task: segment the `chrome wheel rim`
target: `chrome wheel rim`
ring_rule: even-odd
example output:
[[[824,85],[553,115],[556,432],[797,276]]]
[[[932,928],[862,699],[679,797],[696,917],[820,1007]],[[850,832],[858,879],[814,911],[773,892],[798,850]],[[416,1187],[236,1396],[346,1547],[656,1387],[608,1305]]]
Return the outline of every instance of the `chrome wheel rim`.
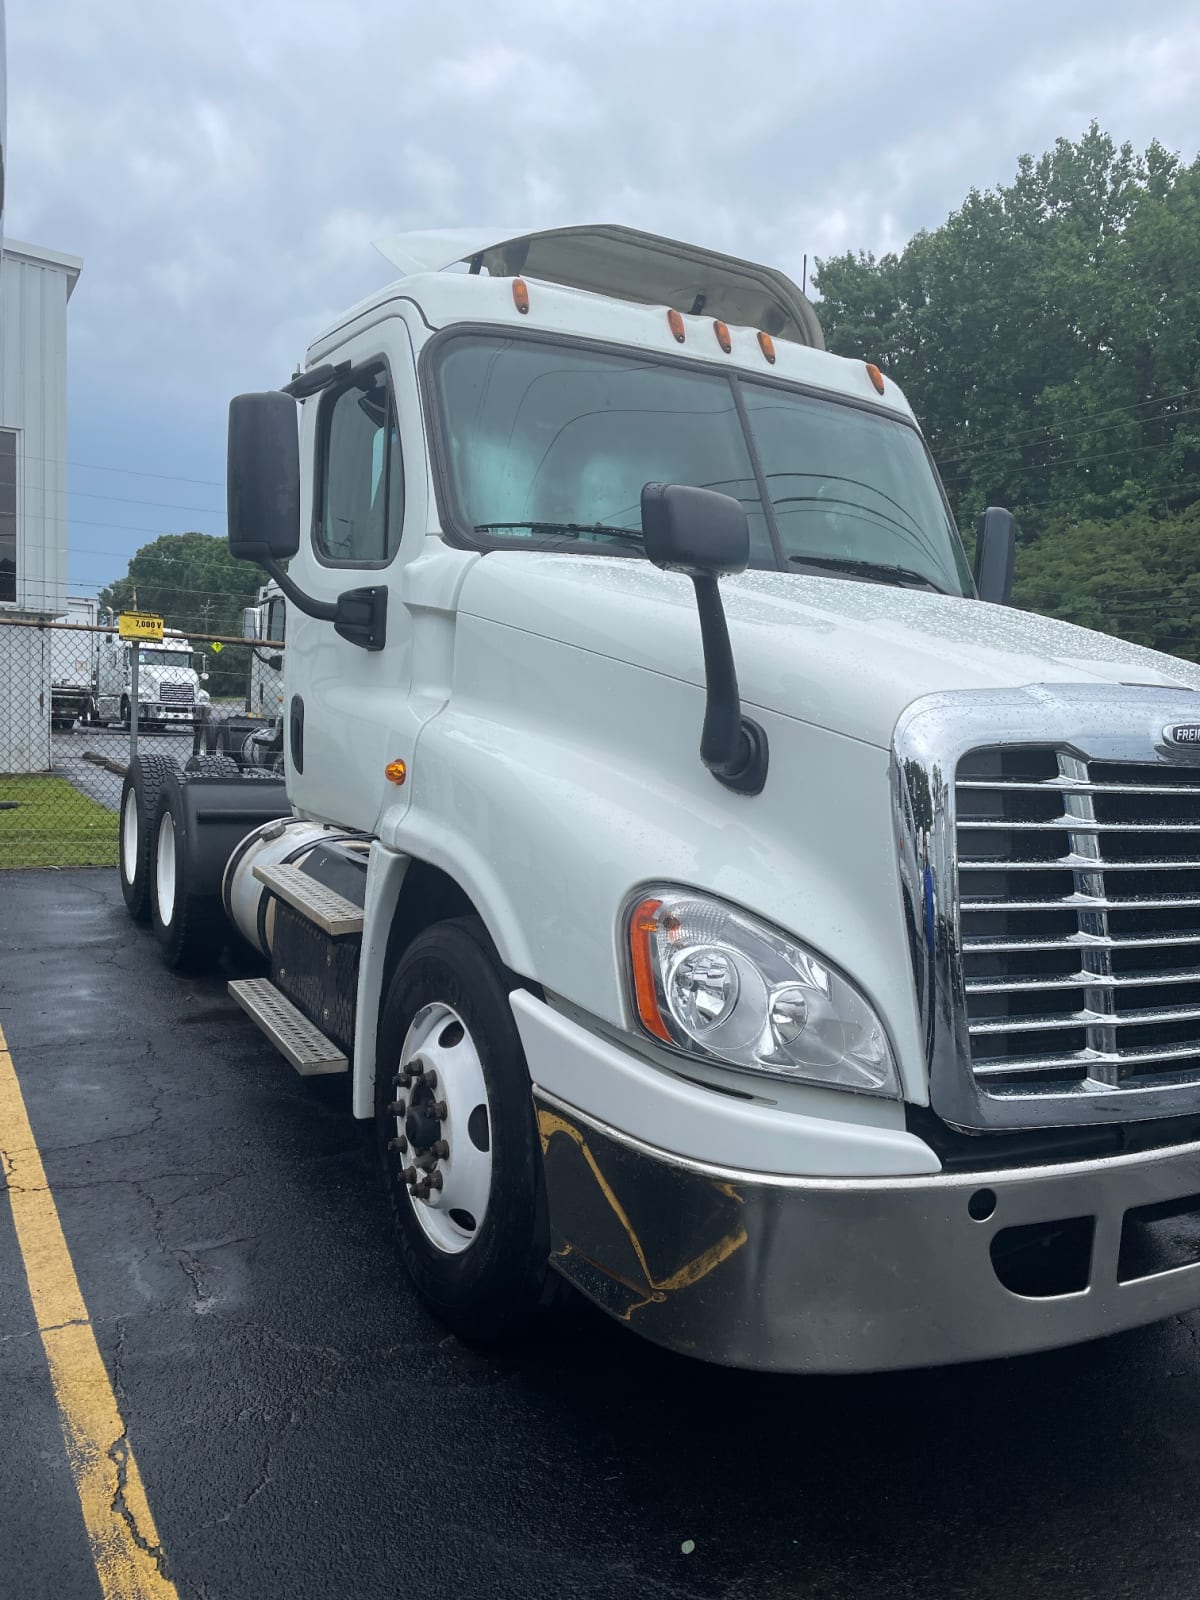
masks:
[[[137,867],[138,845],[138,805],[136,792],[131,787],[124,801],[121,823],[121,861],[123,876],[128,884],[133,885]]]
[[[163,815],[159,829],[156,857],[156,887],[159,918],[164,926],[169,926],[173,920],[176,892],[176,851],[175,831],[171,814],[168,810]]]
[[[395,1125],[389,1148],[416,1220],[431,1243],[444,1254],[453,1255],[468,1250],[478,1236],[488,1210],[492,1180],[492,1121],[486,1083],[478,1049],[460,1014],[447,1004],[438,1002],[420,1008],[406,1034],[395,1079],[396,1099],[389,1108]]]

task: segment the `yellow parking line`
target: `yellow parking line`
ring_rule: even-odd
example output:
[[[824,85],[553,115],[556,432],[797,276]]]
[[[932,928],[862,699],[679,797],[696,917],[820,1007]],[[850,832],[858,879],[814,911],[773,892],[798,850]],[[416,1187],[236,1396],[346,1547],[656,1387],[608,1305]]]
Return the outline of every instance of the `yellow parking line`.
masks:
[[[164,1558],[139,1471],[93,1331],[32,1130],[7,1043],[0,1028],[0,1154],[28,1286],[51,1377],[68,1456],[104,1600],[176,1600],[176,1587],[163,1573]]]

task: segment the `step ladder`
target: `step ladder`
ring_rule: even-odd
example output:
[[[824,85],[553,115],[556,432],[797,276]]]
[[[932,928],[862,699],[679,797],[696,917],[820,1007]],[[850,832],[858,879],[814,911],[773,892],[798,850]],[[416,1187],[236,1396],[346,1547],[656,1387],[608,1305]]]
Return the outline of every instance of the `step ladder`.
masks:
[[[361,908],[337,892],[292,865],[256,865],[253,870],[254,877],[279,898],[295,909],[303,917],[329,936],[335,938],[362,934],[364,913]]]
[[[299,1074],[305,1076],[344,1073],[350,1069],[347,1056],[295,1007],[268,978],[230,980],[228,984],[228,992]]]

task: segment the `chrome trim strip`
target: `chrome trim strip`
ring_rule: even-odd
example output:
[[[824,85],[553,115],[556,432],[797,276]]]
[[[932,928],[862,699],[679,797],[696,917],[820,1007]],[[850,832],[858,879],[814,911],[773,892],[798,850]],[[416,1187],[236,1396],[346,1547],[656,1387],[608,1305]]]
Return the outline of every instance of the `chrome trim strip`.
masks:
[[[1120,793],[1200,794],[1200,783],[1127,785],[1092,782],[1087,763],[1105,761],[1200,772],[1200,747],[1175,747],[1164,741],[1163,726],[1197,720],[1195,692],[1122,685],[1050,684],[1017,689],[944,692],[921,698],[901,715],[893,737],[891,774],[905,916],[933,1108],[948,1124],[967,1131],[1116,1122],[1200,1111],[1200,1085],[1178,1080],[1165,1084],[1117,1083],[1117,1072],[1132,1061],[1173,1059],[1168,1055],[1141,1056],[1116,1050],[1117,1027],[1139,1019],[1113,1017],[1112,950],[1137,947],[1113,939],[1108,930],[1108,911],[1200,910],[1200,896],[1114,898],[1105,890],[1100,844],[1105,828],[1095,817],[1094,795]],[[1088,1049],[1068,1064],[1086,1067],[1087,1077],[1057,1093],[1005,1085],[1003,1092],[973,1072],[959,915],[972,911],[1070,912],[1078,921],[1062,940],[973,940],[970,952],[1060,948],[1076,949],[1092,982],[1085,986],[1087,1016],[1068,1024],[1088,1027]],[[962,899],[956,855],[956,773],[961,758],[973,750],[1008,746],[1050,747],[1058,753],[1058,776],[1046,783],[963,778],[963,788],[1061,794],[1067,814],[1052,829],[1069,834],[1070,864],[1044,863],[1044,870],[1073,872],[1076,892],[1058,899]],[[1200,926],[1195,941],[1169,932],[1148,938],[1147,947],[1200,941]]]

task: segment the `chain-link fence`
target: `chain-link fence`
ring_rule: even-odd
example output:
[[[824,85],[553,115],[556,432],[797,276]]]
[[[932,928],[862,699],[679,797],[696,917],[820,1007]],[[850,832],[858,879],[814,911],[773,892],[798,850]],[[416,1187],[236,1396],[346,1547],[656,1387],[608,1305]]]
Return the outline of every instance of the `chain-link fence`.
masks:
[[[167,633],[161,642],[131,644],[112,628],[0,619],[0,868],[116,865],[122,782],[133,751],[166,755],[182,767],[195,756],[225,754],[239,765],[282,771],[283,645],[278,641]]]

